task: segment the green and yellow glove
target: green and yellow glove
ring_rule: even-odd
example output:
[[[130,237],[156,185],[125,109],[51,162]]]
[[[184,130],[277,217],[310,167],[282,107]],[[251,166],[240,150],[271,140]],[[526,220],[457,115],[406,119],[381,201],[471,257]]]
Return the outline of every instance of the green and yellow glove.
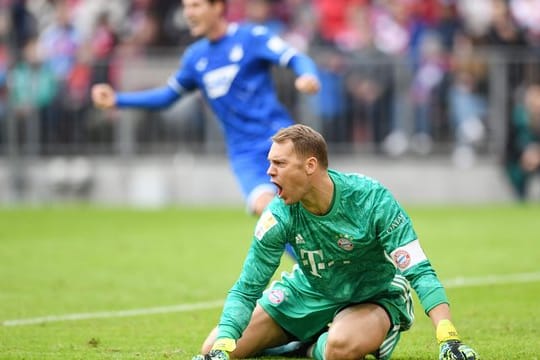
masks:
[[[454,326],[449,320],[441,320],[437,326],[436,333],[437,340],[440,347],[439,360],[479,360],[480,358],[478,354],[470,347],[462,343]]]
[[[236,342],[234,339],[226,338],[220,338],[222,339],[217,339],[209,353],[205,355],[198,355],[192,358],[192,360],[230,360],[229,353],[232,352],[236,347]]]

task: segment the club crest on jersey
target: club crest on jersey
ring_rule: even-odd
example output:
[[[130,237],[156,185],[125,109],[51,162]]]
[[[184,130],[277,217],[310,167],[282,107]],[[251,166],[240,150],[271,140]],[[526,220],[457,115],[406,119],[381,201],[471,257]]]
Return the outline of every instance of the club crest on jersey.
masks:
[[[273,304],[276,305],[282,303],[284,299],[284,294],[282,290],[278,289],[274,289],[270,291],[269,290],[268,297],[269,301]]]
[[[338,237],[337,244],[338,246],[344,250],[349,251],[353,250],[354,246],[354,245],[350,236],[346,235],[341,235]]]
[[[411,261],[411,257],[409,253],[407,251],[400,249],[393,254],[393,258],[394,262],[400,270],[401,269],[406,269],[409,265]]]
[[[276,219],[270,211],[265,211],[258,220],[255,231],[255,237],[259,240],[261,240],[264,236],[271,228],[277,224],[277,220]]]
[[[243,57],[244,56],[244,52],[241,46],[239,45],[235,45],[231,50],[229,54],[229,60],[232,62],[236,62],[240,61]]]

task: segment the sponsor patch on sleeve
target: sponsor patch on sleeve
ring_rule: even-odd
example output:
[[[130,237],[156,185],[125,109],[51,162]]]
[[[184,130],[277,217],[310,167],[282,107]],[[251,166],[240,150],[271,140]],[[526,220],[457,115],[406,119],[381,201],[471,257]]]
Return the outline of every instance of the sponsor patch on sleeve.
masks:
[[[404,271],[425,260],[428,260],[420,245],[419,240],[414,240],[406,245],[396,249],[390,254],[394,263],[400,270]]]
[[[277,224],[277,220],[276,219],[271,212],[267,210],[262,214],[257,223],[255,230],[255,237],[259,240],[261,240],[268,231]]]

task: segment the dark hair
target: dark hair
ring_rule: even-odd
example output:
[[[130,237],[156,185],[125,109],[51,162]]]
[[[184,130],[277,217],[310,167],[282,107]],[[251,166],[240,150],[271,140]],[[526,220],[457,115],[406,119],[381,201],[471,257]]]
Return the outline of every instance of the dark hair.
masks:
[[[223,16],[226,16],[227,12],[227,0],[206,0],[212,5],[213,5],[219,2],[223,3]]]
[[[227,0],[207,0],[209,3],[213,4],[218,2],[222,2],[226,8],[227,4]]]
[[[272,137],[272,141],[276,143],[282,143],[288,140],[292,141],[296,153],[304,158],[314,156],[324,168],[328,168],[328,162],[327,145],[325,140],[321,134],[308,126],[300,124],[296,124],[285,128],[281,129]]]

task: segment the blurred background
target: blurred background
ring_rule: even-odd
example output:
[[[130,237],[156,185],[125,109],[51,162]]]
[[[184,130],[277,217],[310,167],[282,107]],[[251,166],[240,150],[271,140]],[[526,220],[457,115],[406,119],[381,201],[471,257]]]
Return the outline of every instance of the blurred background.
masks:
[[[322,91],[316,96],[300,96],[292,86],[293,76],[288,70],[275,69],[275,83],[281,98],[297,121],[317,128],[328,139],[332,167],[374,176],[390,187],[401,201],[428,203],[460,203],[540,201],[540,0],[228,0],[228,16],[231,21],[252,21],[264,24],[316,61],[323,84]],[[71,202],[141,206],[158,206],[182,204],[243,204],[241,196],[228,167],[221,130],[200,95],[195,92],[164,111],[120,110],[104,111],[93,108],[88,93],[94,83],[107,82],[122,90],[137,90],[163,85],[178,66],[181,53],[192,41],[178,0],[0,0],[0,203],[7,205]]]

